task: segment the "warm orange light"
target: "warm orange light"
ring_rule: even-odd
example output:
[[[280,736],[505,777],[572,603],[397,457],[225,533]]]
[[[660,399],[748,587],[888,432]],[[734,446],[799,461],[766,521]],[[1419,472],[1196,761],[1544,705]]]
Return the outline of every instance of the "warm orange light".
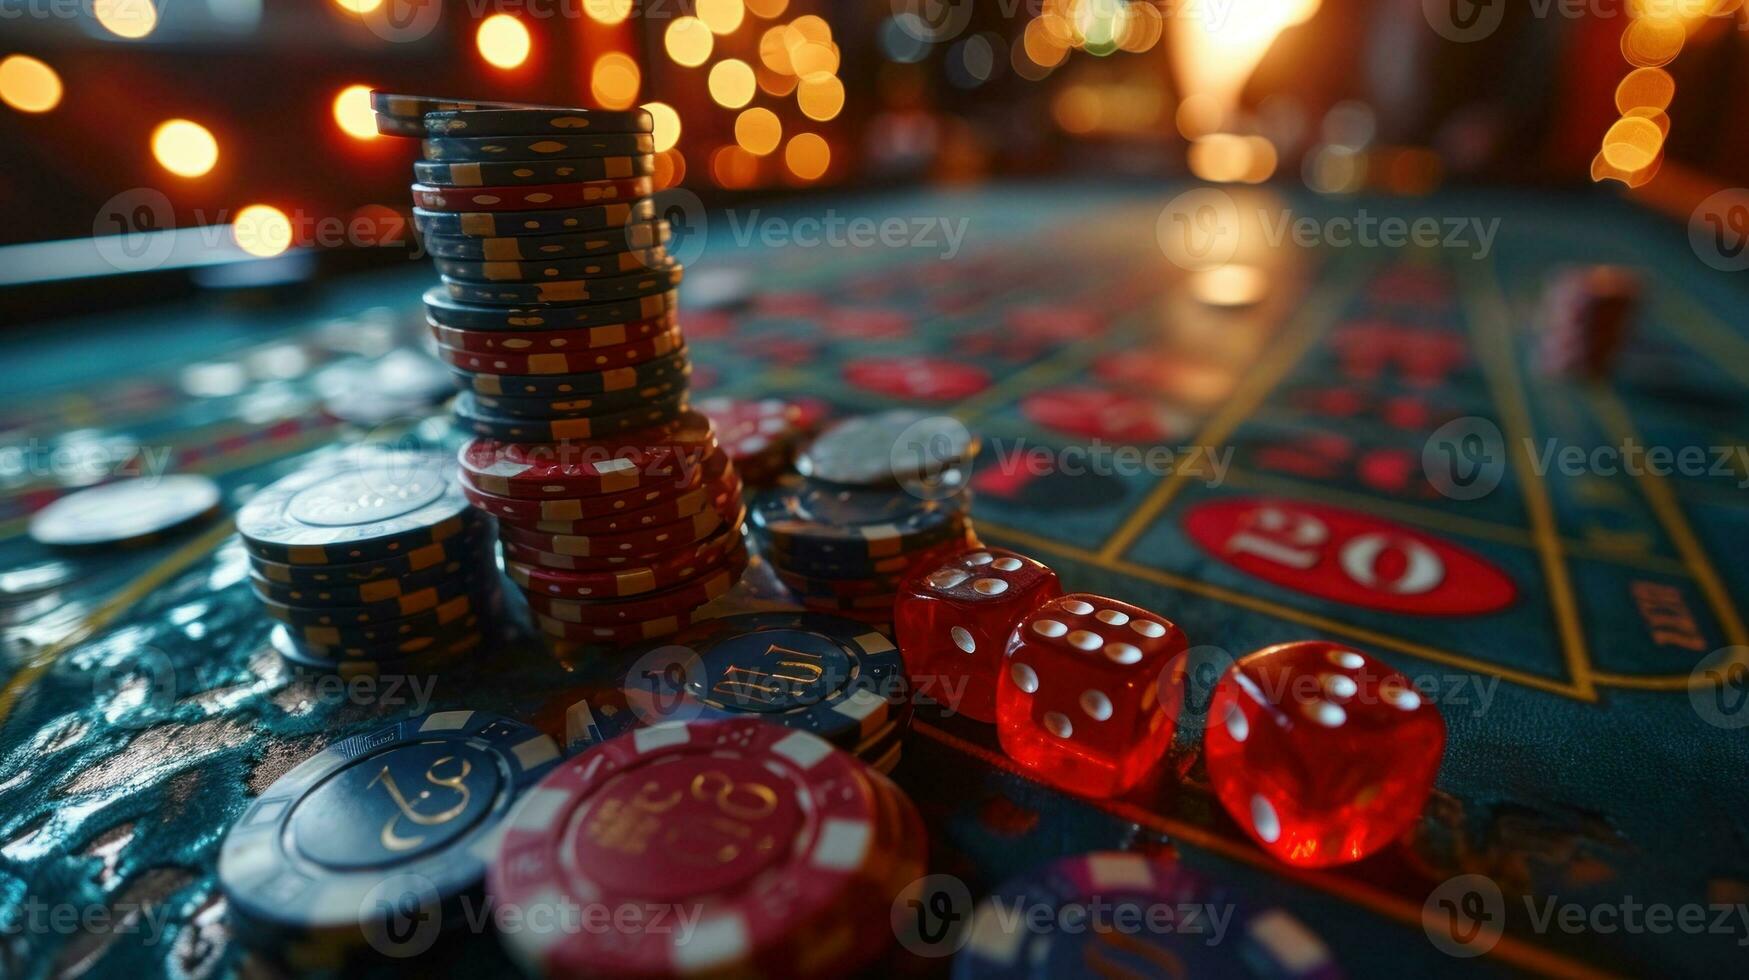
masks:
[[[817,134],[804,132],[792,137],[786,145],[784,156],[786,166],[797,177],[803,180],[815,180],[824,174],[829,166],[831,157],[830,148],[826,140]]]
[[[790,47],[794,47],[805,41],[812,41],[820,43],[829,43],[832,38],[830,25],[821,17],[808,13],[797,18],[789,24]]]
[[[334,0],[336,6],[347,12],[355,14],[362,14],[372,12],[382,5],[383,0]]]
[[[374,114],[370,101],[371,87],[364,85],[351,85],[341,90],[332,102],[332,114],[337,124],[348,136],[362,140],[377,139]]]
[[[614,25],[623,22],[630,16],[632,9],[632,0],[585,0],[584,9],[587,16],[596,22],[607,25]]]
[[[776,149],[782,139],[782,124],[774,112],[762,107],[757,107],[743,111],[738,116],[735,123],[736,142],[744,149],[757,156],[766,156]]]
[[[708,88],[714,101],[726,108],[736,109],[746,106],[752,99],[756,90],[756,82],[753,70],[746,63],[736,59],[726,59],[713,66],[708,76]]]
[[[591,93],[604,109],[623,109],[631,107],[636,101],[641,83],[641,73],[635,61],[628,55],[618,52],[609,52],[598,59],[591,73]]]
[[[795,74],[786,39],[787,26],[776,26],[765,31],[761,36],[759,43],[760,59],[765,66],[773,71],[783,74]]]
[[[842,82],[833,75],[817,74],[801,81],[796,94],[798,105],[804,115],[811,119],[825,121],[835,118],[844,106],[845,92]]]
[[[93,0],[92,13],[99,24],[114,35],[129,40],[146,37],[154,31],[158,22],[158,12],[154,0]]]
[[[789,0],[745,0],[746,7],[756,16],[767,19],[771,19],[781,16],[787,8]]]
[[[45,63],[35,58],[16,53],[0,61],[0,100],[18,111],[30,113],[43,113],[52,110],[61,102],[64,92],[63,84],[57,73]]]
[[[489,64],[502,69],[512,69],[520,66],[527,60],[532,48],[532,38],[528,29],[520,20],[510,14],[495,14],[482,21],[477,30],[476,41],[479,52]]]
[[[683,155],[677,148],[663,153],[656,154],[652,177],[656,189],[661,190],[679,185],[684,179],[686,171],[686,163]]]
[[[695,8],[697,16],[717,35],[726,35],[734,32],[744,22],[745,10],[742,0],[697,0]]]
[[[1652,120],[1643,116],[1628,116],[1618,120],[1604,135],[1602,150],[1603,156],[1611,165],[1626,171],[1637,171],[1649,166],[1661,150],[1664,140],[1664,131]]]
[[[201,124],[185,119],[172,119],[161,124],[155,129],[151,141],[152,152],[159,164],[172,174],[187,178],[203,177],[215,167],[219,154],[219,146],[213,134]]]
[[[672,22],[665,33],[664,44],[669,57],[678,64],[687,67],[697,67],[709,59],[714,43],[713,36],[708,26],[699,17],[683,16]]]
[[[271,257],[285,252],[291,245],[292,225],[286,214],[277,208],[262,204],[248,205],[239,211],[233,223],[232,233],[235,243],[246,253],[260,257]]]
[[[809,41],[790,49],[789,54],[794,73],[802,78],[819,73],[836,74],[840,61],[839,51],[834,44]]]
[[[655,152],[662,153],[674,147],[677,143],[682,131],[680,116],[672,106],[662,102],[648,102],[641,107],[652,114],[654,124],[652,136]]]
[[[1067,56],[1067,48],[1054,37],[1048,26],[1050,22],[1044,16],[1029,21],[1022,34],[1022,45],[1027,58],[1035,64],[1046,69],[1053,68],[1062,62]]]
[[[756,67],[756,75],[760,89],[770,95],[780,98],[786,97],[796,90],[799,81],[794,75],[776,72],[762,64]]]
[[[732,189],[750,187],[758,179],[759,159],[740,147],[731,145],[719,148],[712,156],[711,169],[713,179],[721,186]]]

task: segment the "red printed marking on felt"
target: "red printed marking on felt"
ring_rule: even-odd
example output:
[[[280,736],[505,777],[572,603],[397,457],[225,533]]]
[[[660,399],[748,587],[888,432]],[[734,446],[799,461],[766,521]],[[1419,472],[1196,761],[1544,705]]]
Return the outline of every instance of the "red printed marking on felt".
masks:
[[[1208,553],[1257,578],[1318,598],[1371,609],[1419,615],[1475,615],[1497,611],[1515,601],[1517,587],[1506,574],[1478,555],[1442,539],[1354,511],[1317,504],[1273,498],[1236,498],[1203,503],[1190,508],[1181,519],[1182,529]]]
[[[859,388],[892,397],[930,401],[947,401],[967,398],[984,390],[991,382],[988,374],[983,368],[944,359],[926,356],[903,356],[888,358],[865,358],[854,360],[843,369],[844,379]]]
[[[1034,423],[1069,435],[1128,443],[1162,442],[1182,436],[1189,425],[1183,416],[1152,398],[1093,388],[1059,388],[1028,395],[1021,403],[1021,412]]]
[[[904,311],[892,309],[859,307],[855,308],[839,308],[827,312],[822,321],[827,332],[839,339],[875,340],[902,339],[911,335],[913,327],[912,318]]]

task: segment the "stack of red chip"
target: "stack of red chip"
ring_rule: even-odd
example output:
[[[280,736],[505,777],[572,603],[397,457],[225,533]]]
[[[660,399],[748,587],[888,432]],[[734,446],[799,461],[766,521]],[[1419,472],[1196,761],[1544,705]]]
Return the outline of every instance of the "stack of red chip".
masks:
[[[475,438],[460,453],[462,490],[473,504],[498,518],[507,571],[528,596],[536,627],[553,639],[575,644],[628,643],[668,635],[690,624],[692,611],[722,595],[738,581],[747,564],[741,482],[708,417],[688,409],[670,422],[625,435],[550,443],[515,443]]]
[[[1608,372],[1628,338],[1632,320],[1638,306],[1641,287],[1639,275],[1621,266],[1593,265],[1564,270],[1552,276],[1543,296],[1542,327],[1538,351],[1539,366],[1545,375],[1598,379]]]
[[[500,937],[530,975],[550,977],[847,976],[871,965],[894,939],[888,924],[894,899],[926,870],[925,828],[914,805],[892,783],[815,735],[748,718],[663,724],[630,732],[584,752],[556,768],[512,810],[488,877],[494,904],[560,923],[567,908],[603,912],[612,929],[517,929]],[[647,919],[655,910],[686,909],[698,926],[686,930]]]
[[[757,487],[768,486],[789,470],[799,443],[810,430],[814,421],[803,404],[776,398],[746,399],[719,396],[698,401],[695,406],[712,419],[717,428],[721,442],[747,485]]]

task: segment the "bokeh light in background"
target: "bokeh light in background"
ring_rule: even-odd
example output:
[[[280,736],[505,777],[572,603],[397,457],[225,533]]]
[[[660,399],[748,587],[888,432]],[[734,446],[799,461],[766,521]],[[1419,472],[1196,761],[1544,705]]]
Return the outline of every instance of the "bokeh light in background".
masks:
[[[370,13],[380,7],[384,0],[334,0],[335,5],[350,13],[359,14]]]
[[[637,102],[641,81],[641,72],[636,62],[628,55],[617,52],[610,52],[598,58],[590,74],[590,87],[592,95],[603,109],[628,109]]]
[[[525,63],[532,49],[532,38],[526,26],[517,18],[508,14],[496,14],[488,17],[480,23],[476,36],[476,44],[481,55],[489,64],[502,69],[513,69]]]
[[[708,79],[708,86],[712,99],[718,104],[726,108],[737,109],[744,107],[753,99],[756,89],[755,75],[752,68],[744,62],[731,58],[719,62],[711,68]]]
[[[63,98],[64,90],[60,77],[49,65],[33,57],[14,54],[0,60],[0,100],[18,111],[30,113],[46,113],[57,107]]]
[[[584,11],[589,18],[604,25],[614,25],[624,22],[631,14],[633,7],[633,0],[584,0]]]
[[[336,96],[332,104],[333,118],[342,131],[352,138],[363,140],[372,140],[378,137],[374,114],[370,101],[370,86],[355,84],[342,89]]]
[[[788,0],[746,0],[745,5],[749,11],[759,17],[767,19],[774,19],[782,15],[788,7]]]
[[[204,176],[216,166],[219,156],[219,146],[215,137],[207,128],[193,121],[184,119],[172,119],[161,124],[155,129],[151,138],[152,155],[164,169],[177,176],[191,178]]]
[[[784,155],[785,165],[794,176],[803,180],[814,180],[824,175],[830,164],[831,156],[830,147],[824,138],[814,133],[799,133],[792,137],[786,145]]]
[[[697,16],[717,35],[729,35],[741,26],[745,15],[745,11],[742,0],[697,0],[695,7]]]
[[[774,112],[762,107],[755,107],[740,113],[735,122],[735,133],[737,144],[746,151],[756,156],[766,156],[776,149],[782,139],[782,124]]]
[[[235,242],[246,253],[260,257],[270,257],[284,252],[291,246],[292,226],[287,215],[278,208],[263,204],[251,204],[239,210],[233,222],[232,234]]]
[[[641,107],[652,114],[654,126],[652,134],[655,153],[663,153],[673,148],[678,142],[682,130],[680,116],[673,107],[663,102],[648,102]]]
[[[158,10],[153,0],[93,0],[91,7],[92,15],[101,26],[112,34],[125,39],[137,39],[146,37],[156,29],[158,22]]]
[[[714,37],[705,22],[696,17],[684,16],[672,21],[664,35],[664,46],[670,58],[683,67],[696,67],[705,63],[709,58],[714,45]]]

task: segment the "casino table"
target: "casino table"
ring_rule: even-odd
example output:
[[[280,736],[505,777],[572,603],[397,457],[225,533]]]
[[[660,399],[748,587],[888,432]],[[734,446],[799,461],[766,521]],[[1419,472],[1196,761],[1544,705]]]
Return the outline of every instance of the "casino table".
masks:
[[[813,400],[837,416],[906,404],[958,417],[982,436],[973,514],[981,538],[1048,562],[1070,590],[1109,595],[1170,617],[1188,633],[1197,665],[1170,754],[1144,786],[1116,800],[1084,799],[1038,783],[1003,755],[992,728],[923,703],[893,775],[925,815],[932,871],[959,878],[973,895],[1053,857],[1109,848],[1167,855],[1235,889],[1249,909],[1283,908],[1318,937],[1346,975],[1712,973],[1738,966],[1749,931],[1749,757],[1739,655],[1749,655],[1739,600],[1749,589],[1745,445],[1749,288],[1698,263],[1682,228],[1611,197],[1455,190],[1417,199],[1232,192],[1228,200],[1262,229],[1238,246],[1256,281],[1209,281],[1161,251],[1181,186],[1100,181],[820,199],[704,217],[681,306],[700,393]],[[223,517],[142,547],[64,552],[31,541],[27,517],[69,488],[120,473],[205,473],[224,487],[226,511],[309,457],[361,442],[454,447],[461,439],[442,410],[361,426],[326,412],[322,392],[361,361],[423,345],[418,299],[432,272],[418,261],[286,293],[215,298],[24,326],[6,335],[0,512],[0,664],[0,975],[12,977],[273,975],[233,940],[212,871],[224,830],[277,776],[339,738],[424,709],[467,706],[535,720],[620,666],[610,655],[555,659],[510,615],[501,637],[424,690],[361,690],[293,675],[272,652],[232,522]],[[1207,688],[1225,661],[1271,643],[1332,638],[1383,657],[1437,703],[1450,733],[1432,801],[1405,840],[1360,863],[1327,871],[1289,868],[1256,849],[1213,798],[1198,747]],[[1599,383],[1549,379],[1536,372],[1540,287],[1552,270],[1580,261],[1626,263],[1645,277],[1637,327],[1615,370]],[[1270,238],[1281,217],[1318,223],[1364,216],[1498,222],[1491,241],[1389,246]],[[800,219],[895,219],[904,236],[858,243],[735,230],[802,227]],[[756,563],[723,610],[786,608],[784,595]],[[475,936],[435,972],[509,971],[491,936]],[[1323,536],[1277,538],[1270,555],[1232,542],[1262,512],[1276,529],[1326,528]],[[1703,909],[1704,928],[1632,918],[1653,906]],[[894,953],[892,971],[945,976],[948,960]],[[742,283],[743,296],[701,295],[713,276]]]

